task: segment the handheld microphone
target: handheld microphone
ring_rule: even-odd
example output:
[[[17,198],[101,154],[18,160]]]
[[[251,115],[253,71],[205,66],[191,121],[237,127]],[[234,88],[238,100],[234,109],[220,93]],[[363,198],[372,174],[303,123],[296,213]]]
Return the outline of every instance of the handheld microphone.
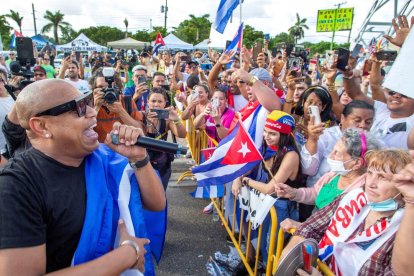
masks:
[[[185,155],[187,152],[188,148],[178,144],[169,142],[163,140],[159,140],[148,137],[143,136],[139,136],[135,145],[148,149],[156,151],[164,152],[174,154],[181,154]],[[111,135],[112,143],[115,144],[119,144],[119,140],[118,135],[114,134]]]
[[[170,153],[175,154],[181,154],[185,155],[187,152],[188,148],[178,144],[161,140],[154,139],[149,137],[141,136],[139,136],[135,145],[143,147],[151,150]]]

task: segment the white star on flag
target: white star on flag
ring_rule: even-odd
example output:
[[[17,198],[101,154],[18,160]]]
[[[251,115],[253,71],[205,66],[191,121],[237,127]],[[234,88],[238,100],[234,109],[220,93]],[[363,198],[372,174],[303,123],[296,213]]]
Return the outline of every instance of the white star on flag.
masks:
[[[241,147],[242,146],[238,152],[243,154],[243,158],[246,158],[244,157],[248,154],[246,153],[250,153],[252,151],[248,148],[247,143],[247,142],[245,143],[241,143]]]

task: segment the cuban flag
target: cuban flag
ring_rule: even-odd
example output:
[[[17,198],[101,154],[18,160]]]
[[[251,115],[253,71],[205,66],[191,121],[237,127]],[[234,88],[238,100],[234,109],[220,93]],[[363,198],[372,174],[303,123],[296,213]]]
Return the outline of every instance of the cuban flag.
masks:
[[[243,122],[243,124],[237,123],[230,133],[221,141],[210,159],[200,165],[193,168],[192,171],[196,178],[199,187],[206,186],[212,186],[217,185],[221,186],[248,172],[256,166],[262,159],[260,152],[262,145],[263,137],[264,123],[268,113],[266,109],[259,104],[255,109]]]
[[[228,46],[225,51],[226,52],[234,51],[234,54],[231,60],[233,60],[225,66],[227,67],[225,68],[229,68],[232,66],[234,58],[236,53],[240,52],[242,47],[243,33],[243,22],[239,27],[237,32],[231,43]]]
[[[228,22],[234,10],[238,5],[240,0],[221,0],[219,5],[214,23],[214,27],[219,33],[223,34],[223,33]]]
[[[14,49],[16,48],[16,37],[23,37],[23,35],[19,32],[15,30],[14,31],[14,32],[11,38],[10,45],[9,43],[9,48]]]
[[[156,39],[154,43],[153,56],[157,56],[158,55],[158,51],[160,47],[165,46],[165,43],[160,32],[159,31],[156,37]]]
[[[86,158],[85,169],[87,199],[85,219],[80,239],[72,261],[72,265],[78,265],[100,257],[119,246],[118,220],[123,219],[129,234],[139,238],[148,238],[152,242],[144,247],[148,252],[145,256],[145,275],[155,275],[151,253],[159,261],[163,247],[166,229],[166,210],[159,212],[152,212],[144,210],[142,205],[140,191],[135,175],[126,158],[110,150],[107,146],[102,144],[99,148]],[[128,270],[122,275],[143,275],[137,270]]]

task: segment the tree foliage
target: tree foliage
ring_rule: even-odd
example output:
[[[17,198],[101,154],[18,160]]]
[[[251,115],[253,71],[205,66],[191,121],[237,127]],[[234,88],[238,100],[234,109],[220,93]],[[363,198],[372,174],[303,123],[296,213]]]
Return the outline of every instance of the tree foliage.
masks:
[[[246,24],[244,27],[243,36],[243,45],[246,45],[247,48],[249,48],[253,47],[254,42],[260,42],[263,46],[264,33],[261,31],[256,30],[251,26]]]
[[[197,44],[206,39],[209,38],[211,23],[209,20],[209,14],[205,14],[200,17],[197,17],[191,14],[189,15],[190,19],[183,20],[178,26],[179,27],[174,27],[173,33],[178,37],[186,42],[193,44]]]
[[[19,32],[22,33],[22,28],[21,30],[23,17],[24,16],[20,16],[19,12],[16,12],[12,10],[10,10],[10,13],[5,15],[7,17],[14,21],[16,21],[14,22],[18,25],[19,29]]]
[[[43,27],[41,31],[42,33],[46,33],[50,31],[51,30],[53,30],[54,38],[54,42],[59,45],[59,39],[58,30],[60,29],[61,31],[67,28],[71,27],[71,24],[64,21],[64,14],[63,14],[59,11],[55,12],[57,13],[52,13],[51,11],[47,10],[45,13],[44,17],[49,23],[43,26]]]
[[[102,45],[106,46],[107,42],[118,40],[125,38],[125,32],[115,27],[103,26],[100,26],[96,27],[91,27],[82,29],[77,32],[77,36],[81,33],[85,34],[85,35],[93,41],[101,45]]]
[[[140,30],[135,33],[132,37],[137,40],[144,42],[150,42],[155,41],[157,35],[159,31],[164,38],[167,34],[167,33],[164,27],[158,26],[157,26],[152,28],[154,29],[150,32],[147,30]]]
[[[0,15],[0,32],[2,41],[4,46],[7,47],[8,47],[9,44],[11,39],[10,34],[10,32],[12,29],[6,19],[5,15]]]
[[[312,56],[317,53],[324,54],[325,54],[326,50],[330,50],[330,42],[324,41],[323,41],[316,43],[304,42],[303,44],[305,48],[309,48],[310,50],[310,55]],[[338,44],[334,43],[333,45],[333,49],[344,48],[349,49],[350,43],[346,43]]]
[[[288,29],[290,35],[295,38],[295,44],[297,44],[297,40],[303,38],[304,36],[304,29],[309,29],[309,28],[306,24],[307,19],[305,18],[302,19],[300,18],[298,13],[296,13],[296,20],[295,24],[291,27]]]

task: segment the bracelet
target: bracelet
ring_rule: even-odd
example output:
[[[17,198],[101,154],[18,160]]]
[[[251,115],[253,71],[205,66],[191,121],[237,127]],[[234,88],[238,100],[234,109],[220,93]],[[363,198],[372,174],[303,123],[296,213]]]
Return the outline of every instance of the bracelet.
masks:
[[[403,201],[406,203],[410,204],[414,204],[414,200],[409,200],[404,197],[403,196]]]
[[[150,159],[148,153],[145,158],[142,160],[141,160],[134,162],[129,162],[130,165],[134,170],[139,169],[145,166],[149,163]]]
[[[343,79],[345,79],[349,80],[353,79],[354,76],[352,75],[349,77],[345,77],[347,76],[343,75]]]
[[[181,120],[179,119],[175,120],[172,122],[176,125],[181,124]]]
[[[287,97],[285,100],[285,103],[292,104],[293,102],[293,98],[288,99]]]
[[[131,240],[124,240],[120,245],[120,247],[126,245],[131,247],[135,250],[136,254],[136,261],[131,267],[131,269],[135,267],[137,265],[139,258],[139,254],[140,250],[138,245],[135,241]]]
[[[253,86],[258,79],[256,76],[253,76],[249,79],[248,84],[249,86]]]

